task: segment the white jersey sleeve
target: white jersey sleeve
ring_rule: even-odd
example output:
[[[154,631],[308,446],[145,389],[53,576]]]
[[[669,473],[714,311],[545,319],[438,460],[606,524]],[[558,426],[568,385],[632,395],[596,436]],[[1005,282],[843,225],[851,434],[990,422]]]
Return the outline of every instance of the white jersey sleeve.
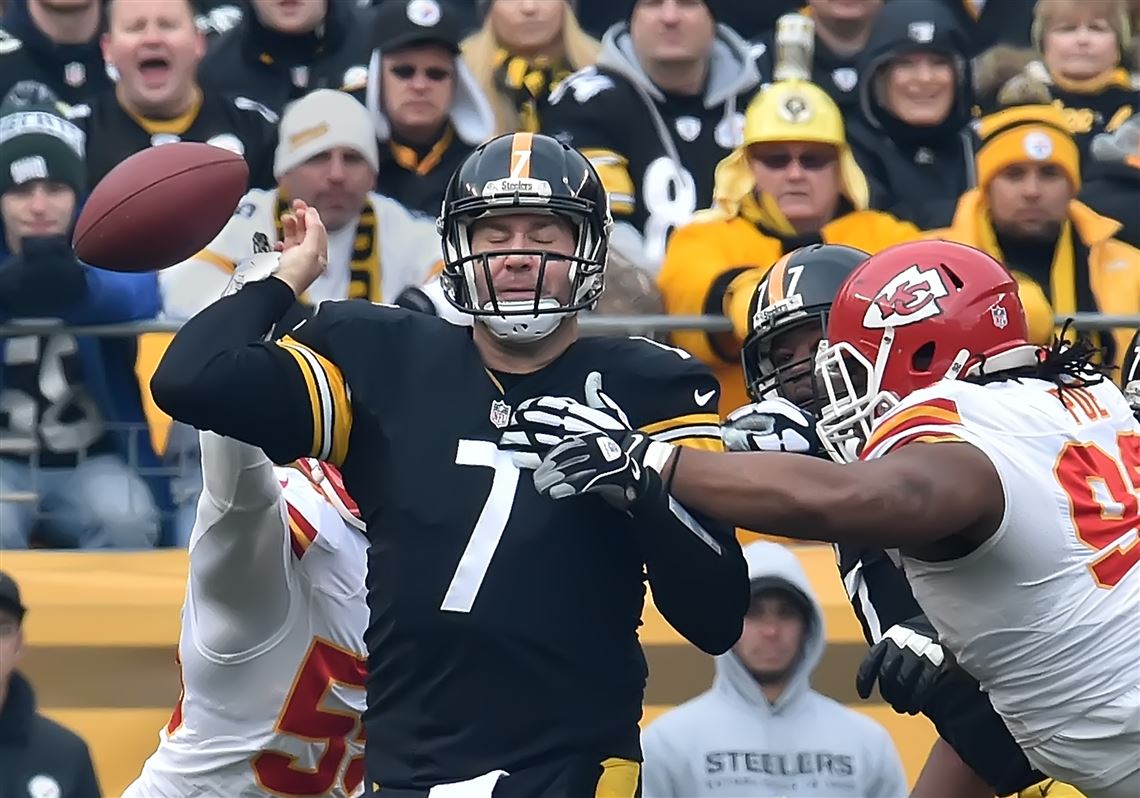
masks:
[[[271,462],[259,448],[203,431],[200,438],[203,485],[189,547],[189,590],[193,600],[188,608],[193,612],[201,643],[207,650],[227,656],[249,651],[272,637],[285,621],[290,600],[285,560],[281,555],[288,529],[281,485]]]
[[[916,598],[961,666],[981,683],[1018,743],[1028,749],[1092,711],[1136,689],[1140,681],[1140,511],[1140,428],[1118,388],[1106,380],[1083,387],[1062,389],[1034,378],[981,384],[947,380],[912,395],[877,424],[865,449],[864,459],[879,457],[916,442],[966,441],[988,456],[1000,480],[1005,500],[1004,516],[995,534],[968,555],[951,561],[930,562],[903,555],[903,564]]]
[[[224,228],[207,247],[191,258],[161,271],[159,277],[164,313],[169,319],[180,320],[188,319],[219,298],[228,284],[237,264],[255,255],[254,237],[261,234],[270,247],[276,242],[276,227],[274,218],[276,195],[275,191],[255,189],[245,195]]]

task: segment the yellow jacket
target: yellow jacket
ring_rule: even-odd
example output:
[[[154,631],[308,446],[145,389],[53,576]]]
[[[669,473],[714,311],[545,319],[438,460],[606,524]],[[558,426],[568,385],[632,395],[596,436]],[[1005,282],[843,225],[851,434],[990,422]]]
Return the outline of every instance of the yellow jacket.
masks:
[[[785,241],[762,229],[747,216],[759,221],[767,214],[754,202],[746,202],[743,214],[729,220],[712,214],[698,214],[694,221],[674,231],[669,241],[658,281],[668,315],[724,314],[732,320],[734,332],[710,335],[696,330],[673,333],[673,343],[709,364],[720,381],[722,392],[720,410],[722,416],[747,403],[739,352],[748,327],[747,313],[753,290],[773,264],[785,253]],[[847,244],[873,253],[892,245],[921,237],[917,227],[883,212],[857,209],[836,218],[823,227],[818,237],[825,243]],[[779,224],[764,224],[770,229]]]
[[[1140,250],[1112,237],[1122,226],[1119,222],[1096,213],[1087,206],[1075,200],[1069,206],[1069,223],[1063,227],[1061,242],[1065,244],[1074,233],[1088,250],[1088,271],[1091,290],[1100,312],[1107,314],[1140,315]],[[1054,259],[1051,292],[1054,297],[1066,296],[1054,306],[1036,280],[1020,271],[1012,271],[1019,285],[1019,294],[1026,311],[1031,341],[1041,344],[1051,343],[1054,333],[1053,317],[1076,311],[1072,305],[1075,294],[1074,275],[1070,256],[1061,256],[1073,250],[1070,245],[1063,245]],[[928,232],[927,237],[954,240],[982,250],[1002,262],[1003,258],[980,190],[974,189],[961,196],[950,228]],[[1120,366],[1134,330],[1130,328],[1118,328],[1113,331],[1116,347],[1116,365]]]

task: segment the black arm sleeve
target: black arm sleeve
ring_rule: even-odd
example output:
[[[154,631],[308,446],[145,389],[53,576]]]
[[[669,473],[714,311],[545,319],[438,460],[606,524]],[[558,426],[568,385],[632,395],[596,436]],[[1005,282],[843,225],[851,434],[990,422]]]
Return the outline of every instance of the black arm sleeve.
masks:
[[[648,472],[650,486],[631,510],[635,529],[644,553],[648,577],[655,604],[665,619],[684,637],[703,651],[713,655],[725,652],[739,640],[750,601],[750,588],[746,561],[732,529],[724,525],[699,521],[665,492],[662,481],[655,472]]]
[[[302,375],[285,349],[262,340],[295,303],[292,288],[272,277],[245,286],[241,291],[212,303],[183,325],[168,348],[151,381],[152,394],[157,405],[170,416],[199,429],[208,430],[257,446],[277,463],[288,462],[311,453],[313,434],[310,394]]]

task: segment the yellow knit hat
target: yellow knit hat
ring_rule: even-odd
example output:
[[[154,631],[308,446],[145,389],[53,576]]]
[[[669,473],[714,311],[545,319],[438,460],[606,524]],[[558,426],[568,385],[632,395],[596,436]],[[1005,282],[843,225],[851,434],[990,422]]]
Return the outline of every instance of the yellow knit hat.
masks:
[[[980,120],[978,130],[982,143],[976,155],[976,162],[979,186],[984,192],[996,175],[1009,166],[1019,163],[1033,162],[1054,164],[1065,171],[1075,189],[1079,189],[1081,182],[1079,151],[1062,111],[1053,105],[1034,104],[1013,106],[988,115]]]
[[[856,209],[862,210],[868,207],[869,192],[866,179],[853,157],[846,138],[842,115],[833,100],[815,84],[801,80],[787,80],[772,83],[759,92],[750,103],[745,113],[742,145],[718,164],[715,173],[713,207],[723,218],[733,218],[738,214],[741,202],[755,187],[753,175],[747,160],[747,149],[751,144],[769,142],[812,142],[834,146],[838,152],[843,193]]]

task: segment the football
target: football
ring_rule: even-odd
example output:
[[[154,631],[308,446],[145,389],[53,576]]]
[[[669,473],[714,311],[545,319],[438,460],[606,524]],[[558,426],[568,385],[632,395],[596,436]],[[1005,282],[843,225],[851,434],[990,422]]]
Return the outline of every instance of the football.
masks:
[[[110,270],[135,272],[161,270],[191,257],[211,242],[227,223],[247,189],[249,170],[244,158],[228,150],[204,143],[177,142],[144,149],[119,163],[94,187],[81,212],[72,235],[76,257],[90,265]]]

